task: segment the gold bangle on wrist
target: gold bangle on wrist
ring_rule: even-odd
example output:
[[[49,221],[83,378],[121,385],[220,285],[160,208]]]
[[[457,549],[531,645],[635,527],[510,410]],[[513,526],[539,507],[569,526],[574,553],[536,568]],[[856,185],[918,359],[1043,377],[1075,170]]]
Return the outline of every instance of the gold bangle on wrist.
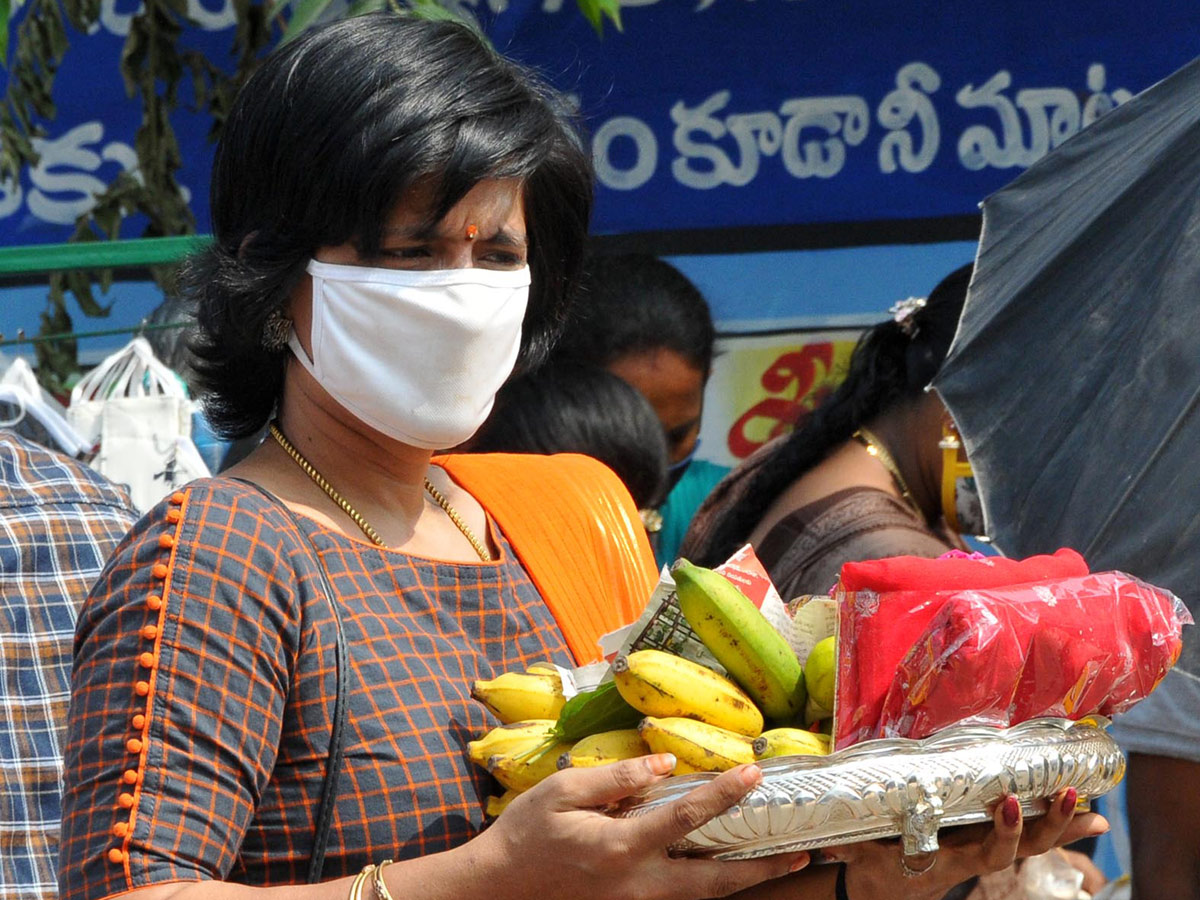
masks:
[[[366,866],[356,875],[349,892],[348,900],[362,900],[363,886],[368,878],[378,868],[373,864]]]
[[[393,863],[393,859],[384,859],[374,870],[373,882],[375,893],[375,900],[393,900],[392,896],[389,891],[383,879],[383,872],[385,867]]]

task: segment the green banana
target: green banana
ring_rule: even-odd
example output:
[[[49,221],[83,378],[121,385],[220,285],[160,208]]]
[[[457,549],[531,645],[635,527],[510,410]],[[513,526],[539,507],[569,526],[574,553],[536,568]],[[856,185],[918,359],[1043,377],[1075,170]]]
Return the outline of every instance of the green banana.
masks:
[[[784,727],[764,731],[753,743],[754,758],[761,760],[780,756],[803,755],[827,755],[830,751],[830,740],[828,736],[814,733],[803,729]]]
[[[647,716],[691,718],[753,737],[762,732],[763,716],[752,700],[732,681],[703,666],[681,657],[655,649],[645,649],[616,657],[611,668],[618,692],[628,704]]]
[[[724,771],[740,764],[754,762],[753,739],[745,735],[703,722],[681,717],[648,717],[642,720],[638,730],[646,743],[655,753],[672,753],[677,761],[692,769],[702,771]]]
[[[818,704],[814,696],[810,693],[806,701],[803,719],[805,727],[810,726],[815,722],[832,717],[833,711]]]
[[[671,568],[680,609],[691,627],[726,670],[754,700],[768,717],[781,722],[799,720],[805,708],[806,690],[801,663],[786,641],[753,604],[735,585],[719,573],[681,559]]]
[[[831,714],[835,703],[836,674],[837,666],[837,645],[835,636],[829,636],[817,642],[809,653],[804,665],[805,681],[809,698],[815,705]]]
[[[560,676],[556,673],[539,672],[535,673],[506,672],[491,680],[477,680],[472,684],[471,696],[481,702],[503,722],[508,723],[533,719],[556,719],[565,702]]]

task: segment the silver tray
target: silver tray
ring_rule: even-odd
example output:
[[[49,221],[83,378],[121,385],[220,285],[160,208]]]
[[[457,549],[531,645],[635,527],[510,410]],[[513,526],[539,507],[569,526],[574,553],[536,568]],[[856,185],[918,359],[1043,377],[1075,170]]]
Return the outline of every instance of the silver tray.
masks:
[[[1054,718],[1035,719],[1006,729],[971,726],[951,727],[923,740],[885,739],[868,741],[827,756],[781,757],[761,762],[763,781],[737,804],[690,833],[672,849],[681,854],[737,859],[899,836],[906,856],[936,851],[938,828],[991,820],[989,808],[1006,793],[1016,793],[1026,816],[1041,815],[1047,808],[1046,799],[1073,785],[1083,800],[1105,794],[1121,781],[1125,767],[1124,755],[1105,731],[1106,718],[1078,722]],[[716,775],[706,773],[666,778],[616,814],[634,817],[673,801]]]

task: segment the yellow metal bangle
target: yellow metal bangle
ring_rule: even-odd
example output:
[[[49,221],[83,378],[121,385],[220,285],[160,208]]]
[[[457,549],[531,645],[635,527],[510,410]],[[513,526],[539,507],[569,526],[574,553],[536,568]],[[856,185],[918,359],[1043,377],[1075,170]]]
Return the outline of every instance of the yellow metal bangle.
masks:
[[[385,867],[393,863],[393,859],[384,859],[375,869],[373,879],[373,883],[375,891],[375,900],[393,900],[392,896],[389,891],[383,879],[383,874]]]
[[[376,869],[376,865],[372,864],[364,867],[356,876],[349,891],[348,900],[362,900],[363,890],[363,886],[368,878]]]

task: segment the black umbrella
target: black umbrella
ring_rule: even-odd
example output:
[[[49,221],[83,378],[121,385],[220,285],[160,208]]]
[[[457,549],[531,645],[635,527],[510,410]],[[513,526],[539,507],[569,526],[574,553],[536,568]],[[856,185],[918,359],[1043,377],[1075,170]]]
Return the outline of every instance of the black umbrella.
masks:
[[[1055,150],[983,203],[983,228],[976,268],[956,338],[935,385],[960,428],[975,472],[990,536],[1006,555],[1023,556],[1069,546],[1081,551],[1094,570],[1119,569],[1176,592],[1200,620],[1200,238],[1200,63],[1199,59],[1106,115]],[[1186,629],[1181,668],[1200,675],[1200,628]]]

